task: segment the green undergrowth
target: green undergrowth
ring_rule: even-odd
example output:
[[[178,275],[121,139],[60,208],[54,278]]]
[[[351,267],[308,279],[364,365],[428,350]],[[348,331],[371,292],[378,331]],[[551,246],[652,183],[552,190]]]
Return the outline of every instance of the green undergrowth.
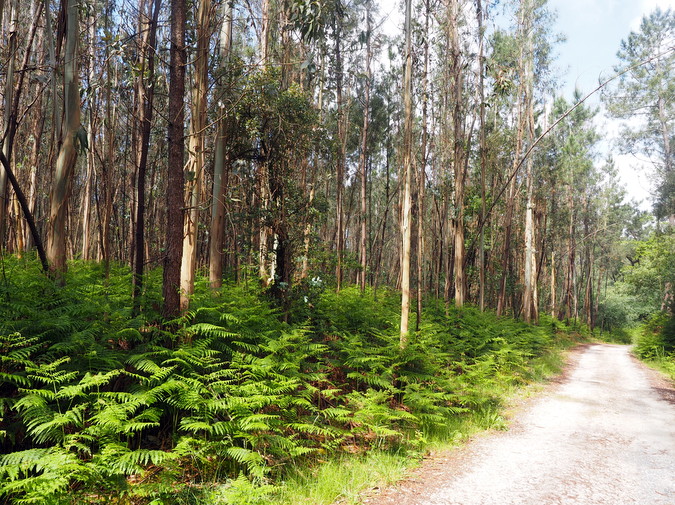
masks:
[[[645,362],[669,376],[671,380],[675,381],[675,317],[669,314],[662,312],[654,315],[634,333],[634,353]]]
[[[63,288],[40,275],[35,261],[4,259],[0,295],[0,504],[189,504],[330,503],[338,499],[353,503],[361,489],[395,477],[396,471],[434,445],[455,442],[476,429],[504,428],[503,399],[516,388],[543,378],[560,363],[558,350],[573,344],[580,334],[559,322],[544,318],[537,327],[470,308],[446,310],[443,304],[428,302],[419,333],[411,334],[408,347],[400,350],[398,334],[399,297],[394,291],[361,292],[350,287],[337,294],[314,282],[289,295],[284,316],[265,295],[244,286],[227,285],[215,295],[201,280],[189,312],[174,322],[159,319],[161,272],[151,272],[146,279],[140,314],[135,314],[130,296],[131,275],[126,267],[113,266],[107,282],[100,264],[72,263]]]

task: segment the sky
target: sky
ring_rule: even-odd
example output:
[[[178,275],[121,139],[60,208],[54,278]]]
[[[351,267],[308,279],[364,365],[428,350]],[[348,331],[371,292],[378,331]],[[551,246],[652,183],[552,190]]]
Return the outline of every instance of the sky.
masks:
[[[643,16],[648,15],[657,7],[675,9],[675,0],[549,0],[549,6],[557,11],[558,17],[556,24],[557,31],[564,34],[568,39],[557,48],[558,56],[557,64],[562,68],[565,82],[562,92],[569,100],[576,86],[585,94],[597,87],[599,80],[613,76],[613,67],[619,63],[616,55],[622,40],[627,38],[630,32],[638,30]],[[639,159],[630,155],[620,155],[611,138],[602,148],[613,155],[622,181],[627,191],[629,199],[641,202],[640,208],[647,210],[651,208],[652,189],[650,183],[649,167]],[[599,120],[600,131],[608,132],[612,136],[617,136],[619,125],[601,115]],[[590,103],[599,105],[599,100],[595,97]]]

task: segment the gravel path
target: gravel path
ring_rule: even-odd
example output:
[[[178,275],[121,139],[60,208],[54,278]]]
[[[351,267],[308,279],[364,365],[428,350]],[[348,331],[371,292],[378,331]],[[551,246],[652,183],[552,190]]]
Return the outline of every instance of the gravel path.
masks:
[[[628,346],[592,345],[580,352],[566,380],[519,414],[508,432],[479,438],[444,458],[425,463],[413,478],[363,501],[369,505],[625,505],[675,505],[675,403],[659,393],[651,382],[653,373],[630,356]],[[660,383],[662,393],[673,393]]]

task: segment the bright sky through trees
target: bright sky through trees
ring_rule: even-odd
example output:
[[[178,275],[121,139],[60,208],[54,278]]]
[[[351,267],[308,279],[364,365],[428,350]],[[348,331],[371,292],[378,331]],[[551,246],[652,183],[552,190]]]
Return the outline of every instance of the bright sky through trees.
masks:
[[[549,7],[557,12],[556,30],[566,37],[566,41],[556,47],[555,51],[558,56],[556,63],[559,68],[561,92],[570,101],[576,86],[584,95],[593,90],[599,82],[614,75],[614,67],[618,62],[616,55],[622,41],[633,31],[638,29],[643,16],[647,15],[658,7],[662,9],[675,9],[675,0],[549,0]],[[640,207],[645,210],[651,209],[652,189],[650,185],[651,174],[650,168],[643,160],[631,155],[621,155],[613,145],[613,139],[618,133],[618,124],[601,113],[596,120],[600,123],[600,131],[608,132],[608,140],[602,145],[605,153],[612,153],[620,174],[621,181],[626,186],[628,198],[641,202]],[[381,15],[386,18],[385,25],[387,33],[393,34],[402,29],[402,16],[399,2],[392,0],[379,0]],[[601,107],[599,94],[590,98],[588,104]]]
[[[614,75],[613,69],[617,62],[616,54],[622,40],[626,39],[630,32],[638,29],[643,16],[647,15],[658,7],[662,9],[675,8],[675,0],[549,0],[549,5],[558,12],[557,28],[568,40],[557,48],[559,54],[558,63],[563,70],[564,85],[563,90],[566,97],[571,97],[575,87],[579,87],[584,94],[595,88],[601,78],[603,80]],[[644,200],[640,208],[647,209],[651,207],[650,169],[642,160],[630,155],[620,155],[610,144],[607,148],[612,151],[623,183],[626,187],[629,197],[639,201]],[[603,117],[598,120],[604,124],[600,131],[607,131],[614,136],[618,131],[618,125]],[[599,97],[595,97],[590,103],[599,104]]]

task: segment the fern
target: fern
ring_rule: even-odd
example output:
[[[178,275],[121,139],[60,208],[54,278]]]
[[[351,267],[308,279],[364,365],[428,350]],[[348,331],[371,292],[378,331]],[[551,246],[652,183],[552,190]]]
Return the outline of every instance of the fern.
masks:
[[[142,449],[134,450],[129,450],[125,445],[119,444],[107,444],[101,454],[103,465],[107,471],[113,474],[127,475],[138,474],[144,472],[144,467],[150,464],[160,466],[168,462],[176,460],[177,456],[175,453],[157,450]]]
[[[444,305],[430,303],[422,327],[404,351],[399,349],[397,321],[400,301],[395,293],[382,290],[377,296],[348,286],[339,294],[318,287],[309,293],[313,306],[290,307],[290,324],[260,294],[240,286],[229,286],[216,297],[204,279],[198,281],[190,312],[162,326],[151,306],[161,304],[161,272],[149,271],[141,301],[143,313],[134,317],[128,286],[132,275],[127,266],[112,265],[113,275],[104,283],[101,267],[76,261],[69,270],[65,289],[42,277],[30,277],[38,269],[9,259],[9,281],[0,287],[7,304],[0,305],[0,415],[5,433],[0,436],[6,455],[0,458],[0,500],[19,503],[47,503],[75,487],[92,501],[115,497],[143,503],[154,499],[175,502],[176,491],[190,482],[220,481],[237,477],[241,489],[258,489],[249,482],[283,477],[289,465],[326,457],[345,449],[396,448],[434,436],[453,437],[454,420],[468,415],[498,421],[496,387],[529,379],[531,362],[551,348],[555,332],[549,328],[536,328],[469,308],[447,314]]]
[[[73,481],[85,482],[92,479],[95,474],[74,454],[58,446],[41,449],[31,449],[9,454],[0,458],[0,497],[7,497],[15,504],[44,504],[50,496],[63,495]]]
[[[262,456],[257,452],[241,447],[231,447],[226,449],[225,454],[241,465],[243,465],[251,475],[258,479],[262,479],[267,472],[265,462]]]

